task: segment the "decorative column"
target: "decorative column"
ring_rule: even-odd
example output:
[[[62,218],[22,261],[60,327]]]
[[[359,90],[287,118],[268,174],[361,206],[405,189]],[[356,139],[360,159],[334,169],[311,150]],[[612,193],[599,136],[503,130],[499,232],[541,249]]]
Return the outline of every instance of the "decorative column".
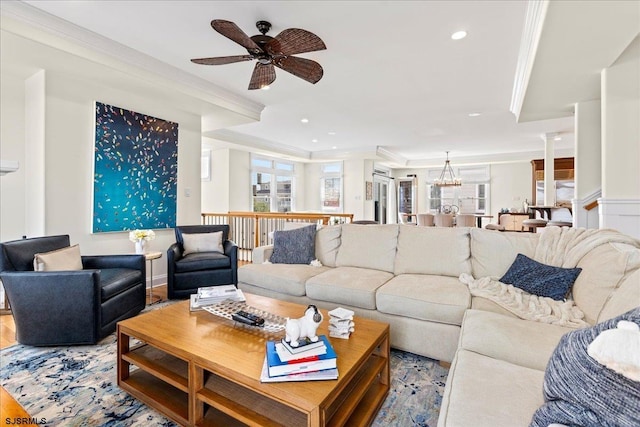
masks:
[[[554,150],[554,140],[555,134],[546,134],[542,137],[545,143],[544,172],[544,206],[555,206],[555,170],[554,165],[555,161]]]

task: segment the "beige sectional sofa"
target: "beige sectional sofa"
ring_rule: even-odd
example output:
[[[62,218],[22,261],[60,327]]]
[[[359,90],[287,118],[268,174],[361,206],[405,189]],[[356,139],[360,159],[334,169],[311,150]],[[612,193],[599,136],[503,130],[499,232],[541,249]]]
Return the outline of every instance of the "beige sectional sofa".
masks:
[[[439,426],[511,426],[528,425],[534,410],[543,403],[542,387],[545,367],[561,336],[572,329],[564,326],[521,319],[509,309],[489,299],[472,295],[468,286],[459,279],[461,274],[498,279],[508,270],[518,253],[557,262],[568,258],[552,252],[570,252],[574,263],[583,270],[572,287],[573,298],[589,324],[609,319],[640,305],[640,246],[633,239],[607,231],[580,235],[581,239],[567,240],[572,234],[557,231],[557,242],[548,236],[543,249],[540,234],[499,232],[474,228],[440,228],[405,225],[346,225],[320,228],[316,233],[315,254],[322,266],[268,263],[272,246],[255,248],[253,262],[238,269],[239,287],[248,292],[330,309],[340,306],[353,310],[358,315],[390,323],[392,347],[452,363],[440,412]]]

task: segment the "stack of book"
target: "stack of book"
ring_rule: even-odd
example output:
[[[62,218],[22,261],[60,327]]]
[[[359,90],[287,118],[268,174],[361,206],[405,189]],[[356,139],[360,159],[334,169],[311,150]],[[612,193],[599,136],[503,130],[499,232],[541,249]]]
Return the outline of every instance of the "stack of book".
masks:
[[[190,310],[193,311],[202,310],[202,307],[219,303],[227,300],[234,301],[244,301],[246,300],[242,291],[234,285],[222,285],[218,286],[204,287],[198,288],[198,293],[190,295]]]
[[[354,312],[340,307],[330,311],[329,312],[330,317],[329,322],[329,335],[332,337],[344,339],[348,339],[350,335],[355,329],[355,324],[353,320]]]
[[[320,335],[318,342],[302,341],[298,347],[292,347],[283,339],[279,341],[267,341],[265,359],[261,377],[262,382],[302,381],[335,379],[338,377],[336,353],[325,335]]]

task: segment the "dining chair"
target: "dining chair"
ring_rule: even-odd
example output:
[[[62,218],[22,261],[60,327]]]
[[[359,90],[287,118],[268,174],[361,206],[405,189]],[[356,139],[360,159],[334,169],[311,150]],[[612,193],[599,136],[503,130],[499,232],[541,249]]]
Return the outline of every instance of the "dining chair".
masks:
[[[420,226],[433,226],[435,225],[434,218],[434,214],[425,213],[423,214],[417,214],[417,225]]]
[[[453,214],[435,214],[434,217],[434,222],[436,227],[453,227],[453,218],[454,218]]]
[[[456,227],[473,227],[475,226],[475,222],[476,220],[474,215],[470,214],[458,214],[455,218],[456,223]]]

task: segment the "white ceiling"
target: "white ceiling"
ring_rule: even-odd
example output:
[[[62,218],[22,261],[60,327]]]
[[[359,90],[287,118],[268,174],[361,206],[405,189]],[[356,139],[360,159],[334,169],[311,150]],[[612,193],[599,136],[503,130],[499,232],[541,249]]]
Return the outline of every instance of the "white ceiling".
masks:
[[[247,147],[268,146],[275,152],[291,153],[308,160],[355,156],[375,158],[376,147],[382,147],[407,166],[440,165],[446,150],[454,162],[517,159],[543,153],[542,134],[559,133],[563,138],[555,148],[572,150],[573,142],[573,120],[571,110],[566,108],[545,121],[517,123],[514,114],[509,111],[527,5],[526,1],[139,1],[46,1],[26,1],[26,3],[111,40],[112,47],[125,46],[180,70],[224,88],[232,94],[265,106],[259,122],[233,126],[208,135]],[[247,91],[254,64],[248,62],[219,66],[204,66],[191,63],[190,58],[246,54],[245,50],[209,27],[211,19],[226,19],[234,22],[249,35],[257,34],[255,21],[268,19],[273,25],[269,36],[291,27],[303,28],[316,34],[327,44],[327,50],[300,55],[317,61],[324,67],[324,78],[314,86],[277,68],[277,79],[269,91]],[[461,28],[469,34],[461,41],[452,41],[450,35]],[[301,117],[307,117],[311,123],[301,124]],[[477,117],[468,117],[473,112],[482,113]]]

